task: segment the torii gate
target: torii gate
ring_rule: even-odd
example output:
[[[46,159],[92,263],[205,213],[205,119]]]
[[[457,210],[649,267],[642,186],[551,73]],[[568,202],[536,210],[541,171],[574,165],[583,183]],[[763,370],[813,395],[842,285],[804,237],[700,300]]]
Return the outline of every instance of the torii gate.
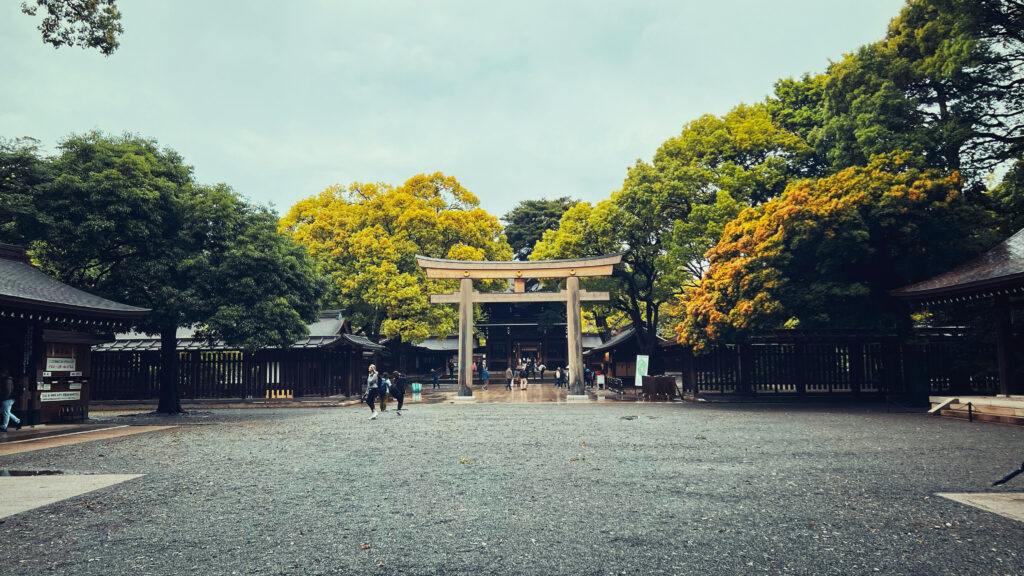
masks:
[[[416,259],[419,266],[424,269],[427,279],[460,279],[460,292],[451,294],[434,294],[430,296],[431,303],[459,303],[459,386],[458,397],[472,397],[470,385],[472,380],[473,303],[496,302],[511,303],[534,302],[566,302],[567,310],[569,372],[571,377],[570,395],[584,396],[580,301],[605,301],[610,297],[608,292],[590,292],[579,289],[579,277],[611,276],[613,266],[621,261],[622,253],[588,258],[539,261],[464,261],[433,258],[417,255]],[[525,293],[525,278],[566,278],[566,289],[556,293],[545,292]],[[481,293],[472,291],[472,280],[477,279],[514,279],[514,293]]]

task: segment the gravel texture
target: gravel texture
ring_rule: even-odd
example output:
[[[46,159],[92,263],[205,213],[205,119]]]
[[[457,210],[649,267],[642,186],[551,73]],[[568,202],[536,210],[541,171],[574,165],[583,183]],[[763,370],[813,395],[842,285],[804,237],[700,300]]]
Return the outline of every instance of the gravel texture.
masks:
[[[1024,523],[936,497],[937,492],[1024,492],[1024,477],[996,489],[989,485],[1024,461],[1024,428],[944,420],[919,414],[889,414],[876,407],[591,403],[587,404],[530,404],[410,405],[401,417],[390,410],[371,422],[366,407],[198,411],[182,417],[134,416],[113,418],[122,423],[179,425],[176,429],[1,457],[0,466],[15,470],[62,470],[69,474],[144,473],[144,477],[15,516],[0,524],[3,575],[220,574],[814,574],[1024,575]]]

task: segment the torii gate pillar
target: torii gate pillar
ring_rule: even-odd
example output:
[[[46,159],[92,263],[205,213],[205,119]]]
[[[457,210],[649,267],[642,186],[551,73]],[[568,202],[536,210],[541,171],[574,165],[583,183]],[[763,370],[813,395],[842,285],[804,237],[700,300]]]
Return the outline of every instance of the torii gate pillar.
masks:
[[[473,376],[472,367],[474,334],[473,323],[472,282],[471,278],[462,278],[460,282],[459,303],[459,375],[458,379],[459,387],[458,396],[473,396],[470,386]]]
[[[585,384],[583,380],[582,339],[582,325],[579,277],[571,276],[566,279],[567,302],[566,307],[569,372],[569,394],[581,396],[585,394]]]

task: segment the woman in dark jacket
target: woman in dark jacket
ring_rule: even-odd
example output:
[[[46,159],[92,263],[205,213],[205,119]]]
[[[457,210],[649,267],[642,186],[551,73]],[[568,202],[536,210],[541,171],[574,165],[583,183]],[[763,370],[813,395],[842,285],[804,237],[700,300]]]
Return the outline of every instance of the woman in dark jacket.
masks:
[[[392,375],[390,391],[391,396],[396,399],[397,405],[396,414],[400,416],[404,401],[404,397],[407,383],[405,377],[398,371],[394,371]]]

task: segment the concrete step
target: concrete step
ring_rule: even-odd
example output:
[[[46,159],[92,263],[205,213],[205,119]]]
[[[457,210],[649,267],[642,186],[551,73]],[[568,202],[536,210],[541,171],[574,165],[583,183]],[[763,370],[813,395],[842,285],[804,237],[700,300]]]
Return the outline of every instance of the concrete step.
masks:
[[[976,422],[987,422],[1007,424],[1024,426],[1024,416],[1004,413],[994,413],[984,409],[990,407],[974,407],[970,416],[965,405],[960,408],[955,404],[949,408],[943,409],[938,412],[939,415],[946,418],[965,420],[972,418]]]

